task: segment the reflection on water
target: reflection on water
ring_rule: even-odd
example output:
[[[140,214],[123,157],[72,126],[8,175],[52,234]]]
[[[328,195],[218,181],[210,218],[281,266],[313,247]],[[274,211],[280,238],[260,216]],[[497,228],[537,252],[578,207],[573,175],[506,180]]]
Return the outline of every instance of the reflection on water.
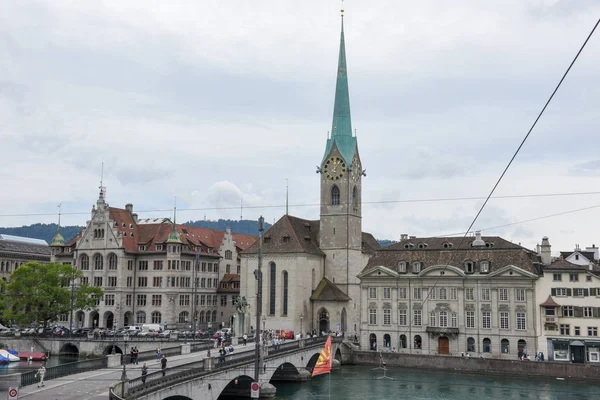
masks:
[[[539,378],[499,376],[392,368],[388,368],[387,375],[395,380],[375,379],[383,375],[381,370],[374,371],[371,367],[361,366],[343,366],[342,371],[335,371],[331,376],[325,375],[314,378],[310,381],[303,384],[277,383],[277,399],[298,400],[323,398],[340,399],[365,399],[372,398],[377,400],[392,399],[433,400],[478,400],[482,399],[523,400],[561,400],[570,399],[577,400],[600,399],[600,384],[568,380],[544,379]]]
[[[69,356],[68,357],[62,356],[50,356],[49,360],[43,361],[35,361],[29,362],[25,361],[13,362],[5,364],[0,364],[0,375],[28,372],[29,371],[36,370],[43,364],[47,368],[62,364],[75,362],[80,359],[76,356],[75,357]]]

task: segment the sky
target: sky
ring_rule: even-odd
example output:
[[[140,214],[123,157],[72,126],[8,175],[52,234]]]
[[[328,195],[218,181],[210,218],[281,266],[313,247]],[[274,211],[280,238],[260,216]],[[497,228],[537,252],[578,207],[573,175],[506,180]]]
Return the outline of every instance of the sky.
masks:
[[[294,0],[173,0],[38,1],[20,0],[0,4],[0,227],[57,222],[57,205],[62,203],[62,225],[84,225],[96,200],[102,176],[110,206],[132,204],[141,217],[170,216],[176,198],[179,221],[226,218],[278,220],[284,213],[287,181],[291,215],[318,220],[319,178],[315,171],[323,156],[327,134],[331,127],[340,33],[340,1]],[[465,232],[493,186],[600,15],[600,2],[591,0],[413,1],[344,1],[344,23],[352,120],[366,177],[363,181],[363,229],[382,239],[398,240],[401,234],[435,236]],[[600,244],[597,225],[600,214],[600,33],[596,31],[494,194],[521,198],[492,198],[472,227],[532,248],[548,235],[553,252]]]

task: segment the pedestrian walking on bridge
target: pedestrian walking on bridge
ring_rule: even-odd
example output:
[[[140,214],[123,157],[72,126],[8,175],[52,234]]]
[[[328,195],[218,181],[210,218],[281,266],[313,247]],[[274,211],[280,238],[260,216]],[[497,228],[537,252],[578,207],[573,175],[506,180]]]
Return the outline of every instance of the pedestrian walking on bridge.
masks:
[[[163,353],[161,360],[160,359],[161,363],[162,376],[164,377],[166,373],[167,361],[167,360],[164,354]]]
[[[39,375],[40,381],[37,386],[39,387],[42,386],[42,387],[45,386],[44,381],[45,376],[46,372],[46,369],[44,365],[42,365],[37,371],[35,375],[35,377],[38,377]]]

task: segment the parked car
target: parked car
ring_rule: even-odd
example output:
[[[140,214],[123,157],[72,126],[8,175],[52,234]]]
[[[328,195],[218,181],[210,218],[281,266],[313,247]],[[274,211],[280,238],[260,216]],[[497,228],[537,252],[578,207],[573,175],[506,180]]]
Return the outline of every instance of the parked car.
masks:
[[[137,334],[137,336],[142,337],[159,337],[159,332],[152,330],[146,330],[148,331],[143,331]]]

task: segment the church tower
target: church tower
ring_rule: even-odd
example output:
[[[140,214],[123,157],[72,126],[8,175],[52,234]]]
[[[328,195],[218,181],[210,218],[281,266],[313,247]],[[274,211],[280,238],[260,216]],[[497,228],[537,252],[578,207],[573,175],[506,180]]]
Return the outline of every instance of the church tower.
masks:
[[[361,215],[361,182],[364,175],[358,151],[357,141],[352,130],[350,108],[342,9],[342,22],[332,128],[327,139],[325,153],[317,172],[320,173],[320,231],[319,236],[320,248],[326,255],[324,276],[352,298],[351,286],[359,283],[356,276],[364,266],[361,252],[362,238]]]

